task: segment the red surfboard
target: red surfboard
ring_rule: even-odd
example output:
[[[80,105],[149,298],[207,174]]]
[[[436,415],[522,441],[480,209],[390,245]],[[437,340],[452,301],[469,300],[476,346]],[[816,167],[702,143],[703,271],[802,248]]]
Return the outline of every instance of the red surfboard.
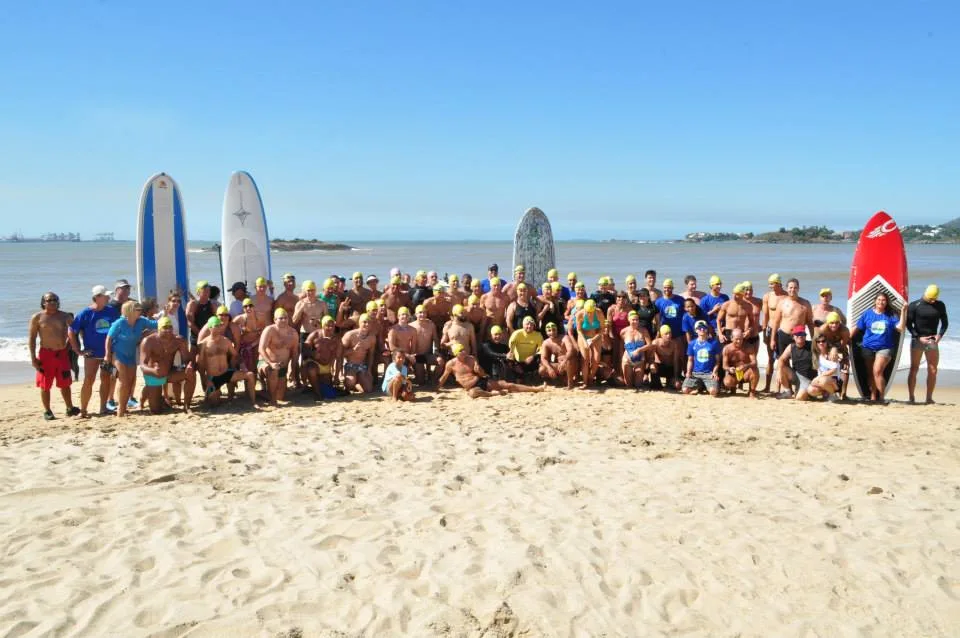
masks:
[[[885,293],[890,300],[890,312],[900,313],[908,298],[908,271],[906,255],[902,236],[896,223],[886,212],[880,211],[871,217],[860,236],[853,258],[849,283],[847,313],[848,325],[851,331],[865,311],[873,307],[878,294]],[[852,347],[852,368],[854,379],[863,398],[870,397],[869,376],[871,372],[865,367],[859,337]],[[885,372],[886,381],[885,392],[889,390],[895,373],[904,339],[898,334],[895,338],[894,355]]]

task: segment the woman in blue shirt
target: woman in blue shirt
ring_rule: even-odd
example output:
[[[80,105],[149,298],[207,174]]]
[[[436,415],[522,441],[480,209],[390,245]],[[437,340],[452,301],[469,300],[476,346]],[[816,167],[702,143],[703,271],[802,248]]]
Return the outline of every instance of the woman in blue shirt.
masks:
[[[851,343],[858,334],[863,333],[861,349],[863,357],[864,369],[871,372],[869,382],[871,393],[871,401],[876,401],[884,396],[886,379],[885,374],[886,368],[894,356],[897,334],[903,332],[906,322],[907,304],[903,305],[899,318],[891,311],[888,295],[880,293],[876,296],[874,308],[864,311],[851,332]]]
[[[105,350],[105,365],[116,364],[118,385],[117,416],[122,417],[126,415],[127,402],[135,390],[137,363],[136,359],[138,346],[145,330],[157,330],[157,322],[143,317],[141,304],[131,300],[124,303],[121,308],[121,317],[115,320],[108,331]]]

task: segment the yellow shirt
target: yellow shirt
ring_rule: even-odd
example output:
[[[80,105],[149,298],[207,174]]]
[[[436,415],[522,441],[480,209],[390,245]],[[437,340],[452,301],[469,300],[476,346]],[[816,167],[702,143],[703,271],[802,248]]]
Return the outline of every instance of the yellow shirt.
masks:
[[[529,333],[521,329],[512,333],[509,340],[508,344],[515,360],[522,362],[527,358],[538,353],[543,342],[543,338],[540,332],[535,330]]]

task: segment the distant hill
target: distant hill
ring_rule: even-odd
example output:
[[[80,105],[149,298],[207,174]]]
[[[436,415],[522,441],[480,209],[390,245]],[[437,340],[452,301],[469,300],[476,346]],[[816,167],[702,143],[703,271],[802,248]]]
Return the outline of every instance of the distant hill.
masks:
[[[954,219],[941,225],[942,227],[947,228],[960,230],[960,216]]]

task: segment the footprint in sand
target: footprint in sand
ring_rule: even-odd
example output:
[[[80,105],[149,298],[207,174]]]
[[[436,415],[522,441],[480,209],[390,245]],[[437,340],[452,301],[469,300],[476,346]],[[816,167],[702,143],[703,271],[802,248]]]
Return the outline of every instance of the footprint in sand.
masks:
[[[250,576],[250,571],[244,568],[234,568],[231,573],[236,578],[245,579]]]
[[[135,572],[145,572],[150,570],[154,568],[156,562],[154,557],[148,557],[142,560],[141,560],[134,564],[133,568]]]

